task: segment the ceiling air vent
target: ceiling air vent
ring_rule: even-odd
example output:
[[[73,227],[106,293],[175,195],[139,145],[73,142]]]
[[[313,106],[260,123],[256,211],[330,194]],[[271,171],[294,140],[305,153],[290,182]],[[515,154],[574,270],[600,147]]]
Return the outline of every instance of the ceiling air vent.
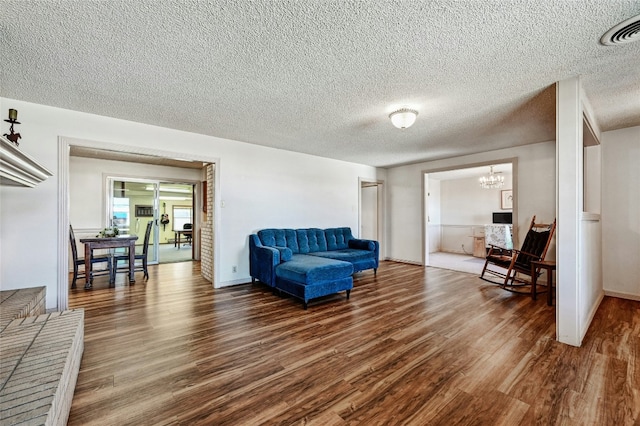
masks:
[[[615,45],[633,42],[634,41],[640,40],[640,15],[637,15],[618,24],[605,33],[601,38],[600,41],[603,45]]]

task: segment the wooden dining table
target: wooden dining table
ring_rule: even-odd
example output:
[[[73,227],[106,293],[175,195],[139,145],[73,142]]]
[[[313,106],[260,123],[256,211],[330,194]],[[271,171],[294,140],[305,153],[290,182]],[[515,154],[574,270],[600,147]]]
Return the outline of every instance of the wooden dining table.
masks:
[[[85,289],[92,289],[92,265],[91,261],[93,254],[93,250],[98,249],[103,249],[128,248],[129,260],[129,283],[134,285],[135,281],[134,267],[135,265],[135,243],[138,238],[136,235],[121,235],[113,237],[105,237],[83,238],[78,241],[84,244],[85,250],[84,258],[86,275]]]

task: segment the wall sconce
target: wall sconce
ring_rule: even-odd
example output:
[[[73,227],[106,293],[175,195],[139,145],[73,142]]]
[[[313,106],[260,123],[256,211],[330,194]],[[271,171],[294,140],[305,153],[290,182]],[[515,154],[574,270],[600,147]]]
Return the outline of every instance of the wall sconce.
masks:
[[[4,134],[5,137],[12,142],[17,146],[19,146],[18,139],[22,138],[21,137],[20,133],[14,133],[14,124],[22,124],[17,121],[17,110],[13,109],[9,109],[9,118],[3,121],[11,123],[10,130],[10,134]]]

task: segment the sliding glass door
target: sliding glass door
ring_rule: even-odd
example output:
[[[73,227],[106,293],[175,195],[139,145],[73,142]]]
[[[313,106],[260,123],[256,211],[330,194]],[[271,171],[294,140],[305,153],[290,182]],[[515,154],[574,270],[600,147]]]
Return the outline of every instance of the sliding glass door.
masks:
[[[136,243],[136,254],[142,254],[145,230],[148,222],[154,221],[150,237],[148,260],[150,264],[189,261],[193,260],[197,241],[197,227],[194,208],[194,184],[153,180],[116,177],[108,177],[107,223],[104,226],[118,226],[120,234],[133,234],[139,237]]]
[[[149,264],[158,264],[159,241],[158,237],[159,229],[159,194],[160,182],[154,180],[108,177],[109,196],[107,202],[108,209],[106,226],[117,226],[120,234],[137,235],[136,248],[136,254],[142,254],[146,227],[149,221],[153,222],[150,237],[147,259]]]

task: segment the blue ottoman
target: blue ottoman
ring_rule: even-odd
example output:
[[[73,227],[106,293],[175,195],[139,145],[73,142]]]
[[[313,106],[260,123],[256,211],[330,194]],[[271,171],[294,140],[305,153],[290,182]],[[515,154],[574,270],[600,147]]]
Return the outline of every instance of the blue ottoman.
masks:
[[[305,310],[307,309],[308,301],[312,299],[345,290],[348,300],[353,284],[352,275],[354,271],[352,263],[338,260],[301,254],[294,254],[291,259],[278,265],[275,269],[276,280],[275,287],[279,290],[303,300]]]

